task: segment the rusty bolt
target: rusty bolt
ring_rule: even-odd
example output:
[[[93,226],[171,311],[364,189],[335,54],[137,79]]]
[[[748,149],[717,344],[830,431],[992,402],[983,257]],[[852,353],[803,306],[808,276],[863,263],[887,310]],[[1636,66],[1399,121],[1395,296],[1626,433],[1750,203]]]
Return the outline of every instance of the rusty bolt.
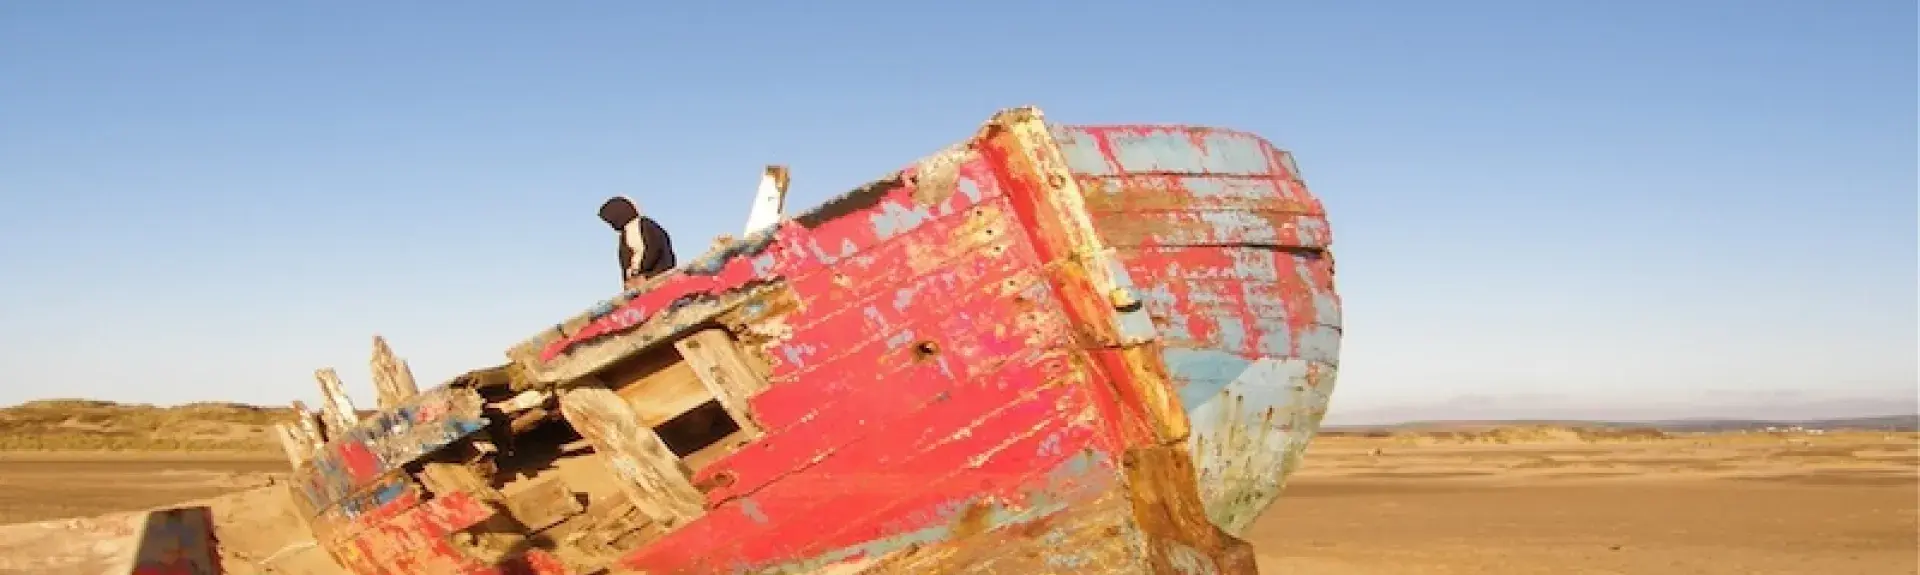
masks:
[[[1048,183],[1051,188],[1056,189],[1062,189],[1065,187],[1067,182],[1065,176],[1058,173],[1048,174]]]
[[[1123,288],[1114,288],[1108,292],[1109,301],[1115,309],[1127,309],[1135,307],[1140,303],[1130,290]]]

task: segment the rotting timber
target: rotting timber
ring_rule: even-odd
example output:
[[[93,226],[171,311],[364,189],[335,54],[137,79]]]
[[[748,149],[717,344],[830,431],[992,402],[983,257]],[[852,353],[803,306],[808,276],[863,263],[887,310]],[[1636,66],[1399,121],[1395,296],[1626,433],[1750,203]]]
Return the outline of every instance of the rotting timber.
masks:
[[[1318,426],[1333,387],[1341,326],[1325,212],[1304,186],[1289,154],[1248,133],[1190,126],[1055,126],[1030,107],[995,114],[973,137],[802,214],[779,219],[509,349],[507,362],[420,392],[406,367],[377,337],[372,365],[380,410],[361,419],[329,369],[317,373],[326,400],[279,430],[296,469],[294,490],[318,542],[345,568],[356,573],[1188,573],[1253,574],[1253,552],[1239,536],[1274,500]]]

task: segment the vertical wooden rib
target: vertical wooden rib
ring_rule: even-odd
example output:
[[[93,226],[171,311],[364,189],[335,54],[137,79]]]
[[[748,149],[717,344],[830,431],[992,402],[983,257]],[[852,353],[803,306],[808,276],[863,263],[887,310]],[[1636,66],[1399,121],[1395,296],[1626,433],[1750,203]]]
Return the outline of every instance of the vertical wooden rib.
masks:
[[[301,401],[296,400],[291,403],[291,407],[294,411],[296,419],[295,423],[304,438],[316,451],[327,442],[328,433],[321,418]]]
[[[749,438],[762,436],[764,429],[752,418],[747,400],[766,388],[767,384],[751,367],[733,340],[723,328],[709,328],[695,333],[675,342],[676,348],[710,393]]]
[[[354,426],[358,420],[358,414],[350,398],[346,394],[337,373],[332,368],[324,368],[315,371],[315,377],[320,386],[323,398],[322,405],[323,417],[332,435],[337,435]]]
[[[277,435],[292,468],[297,470],[305,463],[311,459],[313,454],[313,446],[304,436],[303,432],[294,424],[286,423],[279,423],[274,426]]]
[[[627,402],[608,388],[595,386],[567,390],[560,399],[562,413],[568,421],[606,460],[614,475],[622,480],[619,485],[635,506],[655,522],[668,526],[677,526],[700,516],[705,510],[705,496],[691,485],[689,471],[675,454],[671,452],[652,429],[642,424]]]
[[[370,363],[374,387],[376,391],[378,404],[382,410],[397,406],[418,394],[417,385],[406,363],[396,357],[383,337],[375,335],[373,339],[373,351]]]

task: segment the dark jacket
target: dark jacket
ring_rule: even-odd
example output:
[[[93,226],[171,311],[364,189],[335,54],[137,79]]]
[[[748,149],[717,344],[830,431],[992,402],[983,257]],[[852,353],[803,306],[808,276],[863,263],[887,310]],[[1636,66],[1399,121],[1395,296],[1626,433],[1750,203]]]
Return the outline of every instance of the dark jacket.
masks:
[[[628,270],[635,270],[637,277],[650,278],[675,268],[677,264],[669,234],[651,218],[640,216],[638,225],[644,246],[644,253],[635,254],[629,245],[623,225],[618,238],[618,255],[623,282],[630,278]],[[629,265],[637,256],[638,266]]]

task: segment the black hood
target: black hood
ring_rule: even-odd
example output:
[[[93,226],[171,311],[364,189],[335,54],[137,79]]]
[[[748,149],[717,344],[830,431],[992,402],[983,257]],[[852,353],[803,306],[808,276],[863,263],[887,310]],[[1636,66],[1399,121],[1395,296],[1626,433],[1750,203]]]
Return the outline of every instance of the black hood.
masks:
[[[626,224],[639,217],[639,213],[637,208],[628,198],[616,196],[607,200],[599,209],[599,217],[614,229],[620,231]]]

